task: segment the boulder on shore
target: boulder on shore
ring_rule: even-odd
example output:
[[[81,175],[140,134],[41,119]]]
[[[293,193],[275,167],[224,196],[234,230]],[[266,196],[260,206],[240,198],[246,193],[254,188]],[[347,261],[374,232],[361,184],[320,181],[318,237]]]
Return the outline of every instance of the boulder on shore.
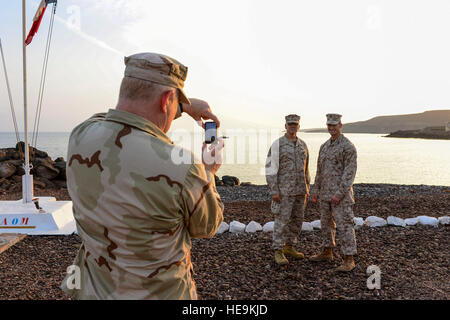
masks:
[[[226,175],[224,176],[222,176],[222,180],[224,184],[224,185],[229,186],[238,186],[240,185],[240,181],[237,177]]]
[[[30,162],[33,167],[30,172],[33,176],[34,186],[37,188],[55,188],[59,189],[63,188],[67,188],[66,179],[66,161],[61,156],[54,161],[45,152],[29,146],[30,156]],[[24,167],[24,153],[25,145],[22,141],[16,144],[15,148],[4,148],[0,149],[0,189],[7,191],[20,191],[22,188],[22,177],[25,173]]]

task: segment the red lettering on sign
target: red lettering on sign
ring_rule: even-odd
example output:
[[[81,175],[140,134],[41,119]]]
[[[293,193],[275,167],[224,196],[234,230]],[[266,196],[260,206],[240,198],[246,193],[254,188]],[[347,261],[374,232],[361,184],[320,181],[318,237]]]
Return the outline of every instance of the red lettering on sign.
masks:
[[[5,217],[3,221],[2,219],[2,224],[5,225],[7,225],[7,220]]]
[[[28,223],[29,218],[27,217],[23,217],[21,223],[21,225],[27,225]]]

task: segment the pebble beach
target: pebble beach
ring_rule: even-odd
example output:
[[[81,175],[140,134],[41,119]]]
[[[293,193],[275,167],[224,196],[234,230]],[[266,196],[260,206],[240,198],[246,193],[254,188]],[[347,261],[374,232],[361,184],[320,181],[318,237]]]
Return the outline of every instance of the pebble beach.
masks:
[[[349,274],[338,274],[333,271],[342,261],[338,246],[334,251],[336,259],[331,263],[313,263],[307,259],[319,250],[321,245],[320,230],[302,231],[297,248],[305,253],[306,259],[296,261],[290,258],[287,266],[281,267],[274,263],[272,245],[272,232],[238,233],[225,232],[210,239],[193,239],[192,256],[199,299],[266,299],[275,300],[322,299],[432,299],[445,300],[450,298],[449,272],[450,250],[450,226],[440,224],[436,227],[421,225],[399,227],[387,225],[381,228],[362,227],[356,230],[358,254],[355,258],[357,267]],[[0,254],[0,299],[68,299],[59,288],[67,267],[71,265],[81,243],[80,238],[76,234],[68,236],[28,236],[17,244]],[[373,184],[354,184],[356,203],[354,207],[355,216],[365,219],[371,215],[385,219],[391,215],[403,219],[424,216],[437,218],[450,215],[450,187],[441,186]],[[217,186],[225,205],[224,222],[237,221],[246,224],[253,221],[263,224],[274,220],[270,207],[270,200],[267,186]],[[367,289],[367,267],[377,265],[381,271],[381,289]],[[35,196],[53,196],[59,200],[70,200],[67,190],[35,190]],[[305,222],[319,219],[316,205],[309,202],[305,215]],[[20,193],[2,192],[0,200],[16,200],[22,198]]]

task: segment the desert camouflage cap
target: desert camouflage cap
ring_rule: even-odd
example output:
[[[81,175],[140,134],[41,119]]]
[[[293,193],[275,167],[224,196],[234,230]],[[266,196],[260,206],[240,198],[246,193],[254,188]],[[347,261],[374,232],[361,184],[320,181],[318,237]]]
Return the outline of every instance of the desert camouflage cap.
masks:
[[[286,123],[294,123],[298,124],[300,120],[300,116],[299,116],[295,114],[290,114],[286,116],[285,117]]]
[[[338,114],[328,114],[326,115],[327,119],[327,124],[336,125],[340,123],[341,123],[341,119],[342,115]]]
[[[187,76],[188,68],[176,60],[165,55],[154,53],[138,53],[124,58],[124,61],[126,66],[125,71],[125,76],[172,87],[179,89],[180,95],[180,101],[184,103],[190,104],[190,102],[183,90],[185,80]]]

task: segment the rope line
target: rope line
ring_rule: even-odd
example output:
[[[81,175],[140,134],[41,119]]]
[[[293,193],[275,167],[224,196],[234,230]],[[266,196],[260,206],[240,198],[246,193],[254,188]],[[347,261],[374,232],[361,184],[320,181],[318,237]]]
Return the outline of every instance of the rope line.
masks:
[[[50,21],[44,58],[43,66],[42,70],[40,86],[39,90],[38,99],[35,117],[34,127],[31,145],[37,148],[37,144],[42,107],[42,103],[44,94],[46,79],[48,62],[53,31],[54,20],[56,12],[56,1],[53,5],[52,15]]]

